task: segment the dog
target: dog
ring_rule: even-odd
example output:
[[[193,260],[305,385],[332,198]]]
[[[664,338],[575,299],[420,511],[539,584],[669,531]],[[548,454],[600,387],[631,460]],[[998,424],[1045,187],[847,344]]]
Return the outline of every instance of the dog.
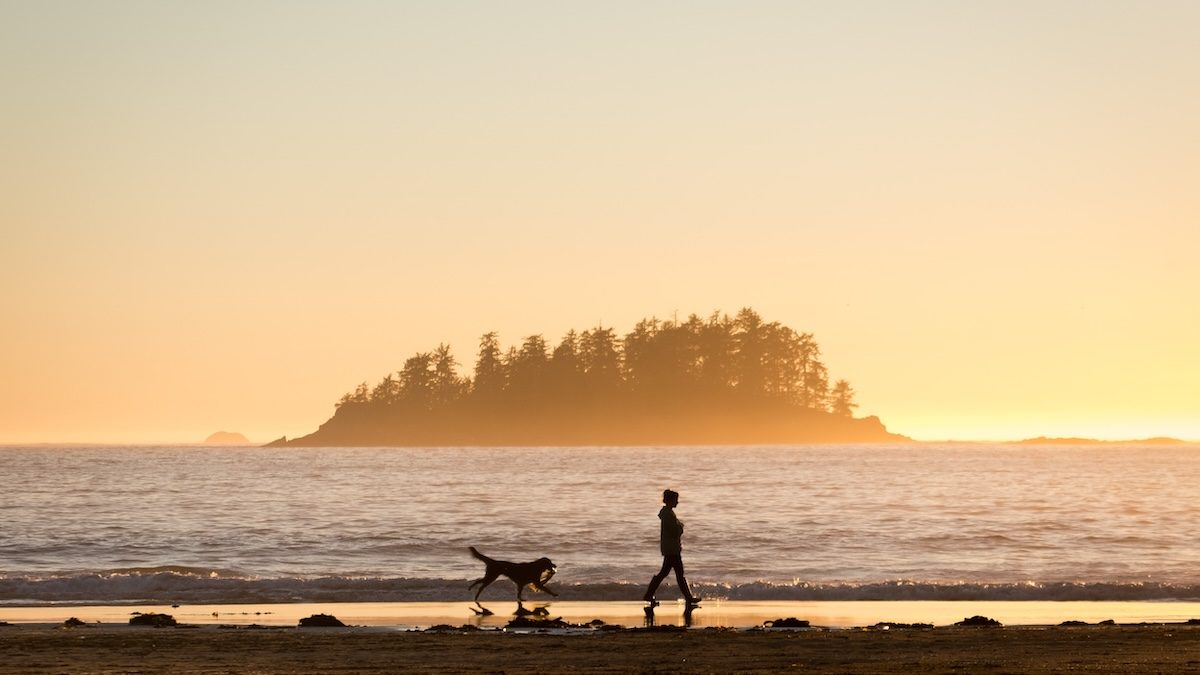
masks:
[[[479,602],[479,597],[483,590],[502,575],[513,581],[517,588],[518,611],[522,608],[524,588],[529,586],[557,597],[557,593],[544,585],[556,574],[556,566],[549,558],[543,557],[531,562],[517,563],[494,559],[482,554],[472,546],[468,548],[474,557],[485,563],[485,573],[483,577],[472,582],[468,588],[478,587],[474,597],[475,602],[485,613],[490,614]]]

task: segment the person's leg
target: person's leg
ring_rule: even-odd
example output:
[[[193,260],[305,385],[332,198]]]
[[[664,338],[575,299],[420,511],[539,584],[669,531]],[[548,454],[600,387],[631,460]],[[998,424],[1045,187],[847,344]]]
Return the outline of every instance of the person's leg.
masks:
[[[691,592],[685,577],[681,554],[673,557],[672,565],[678,586],[685,599],[691,601],[695,599]]]
[[[661,570],[652,578],[647,591],[643,599],[648,602],[653,600],[656,592],[661,583],[670,572],[673,566],[671,558],[665,555]]]

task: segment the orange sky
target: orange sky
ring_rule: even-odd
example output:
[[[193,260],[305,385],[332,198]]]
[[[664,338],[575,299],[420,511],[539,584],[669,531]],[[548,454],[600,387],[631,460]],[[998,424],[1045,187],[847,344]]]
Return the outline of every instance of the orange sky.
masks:
[[[376,381],[412,353],[448,341],[469,364],[479,334],[496,329],[506,342],[604,323],[626,332],[638,318],[753,306],[768,319],[816,334],[833,377],[852,381],[864,414],[878,414],[891,430],[924,439],[998,439],[1060,434],[1130,439],[1160,434],[1200,440],[1200,125],[1200,4],[1188,2],[492,3],[3,3],[0,14],[0,444],[43,441],[190,442],[223,428],[262,441],[309,432],[330,415],[336,398],[362,380]]]

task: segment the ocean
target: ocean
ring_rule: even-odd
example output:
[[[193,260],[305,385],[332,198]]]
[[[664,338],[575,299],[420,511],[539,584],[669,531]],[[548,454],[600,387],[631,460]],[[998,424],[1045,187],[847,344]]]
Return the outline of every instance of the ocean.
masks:
[[[1200,446],[1030,446],[972,444],[827,446],[574,448],[404,448],[0,447],[0,602],[7,605],[136,603],[389,602],[470,600],[466,585],[483,571],[466,547],[509,561],[551,557],[559,570],[549,585],[569,600],[636,600],[659,565],[657,512],[664,487],[681,492],[677,515],[685,523],[684,558],[689,579],[704,596],[734,600],[1197,600],[1200,594]],[[487,590],[484,599],[512,600],[512,585],[502,580]],[[669,579],[662,595],[675,592]]]

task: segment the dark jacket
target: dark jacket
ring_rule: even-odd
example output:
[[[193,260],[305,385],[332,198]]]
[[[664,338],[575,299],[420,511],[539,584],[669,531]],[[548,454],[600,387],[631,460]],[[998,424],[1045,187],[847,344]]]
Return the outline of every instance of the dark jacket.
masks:
[[[661,521],[660,548],[663,555],[675,555],[681,553],[681,539],[684,528],[683,523],[677,519],[672,508],[664,505],[658,515]]]

